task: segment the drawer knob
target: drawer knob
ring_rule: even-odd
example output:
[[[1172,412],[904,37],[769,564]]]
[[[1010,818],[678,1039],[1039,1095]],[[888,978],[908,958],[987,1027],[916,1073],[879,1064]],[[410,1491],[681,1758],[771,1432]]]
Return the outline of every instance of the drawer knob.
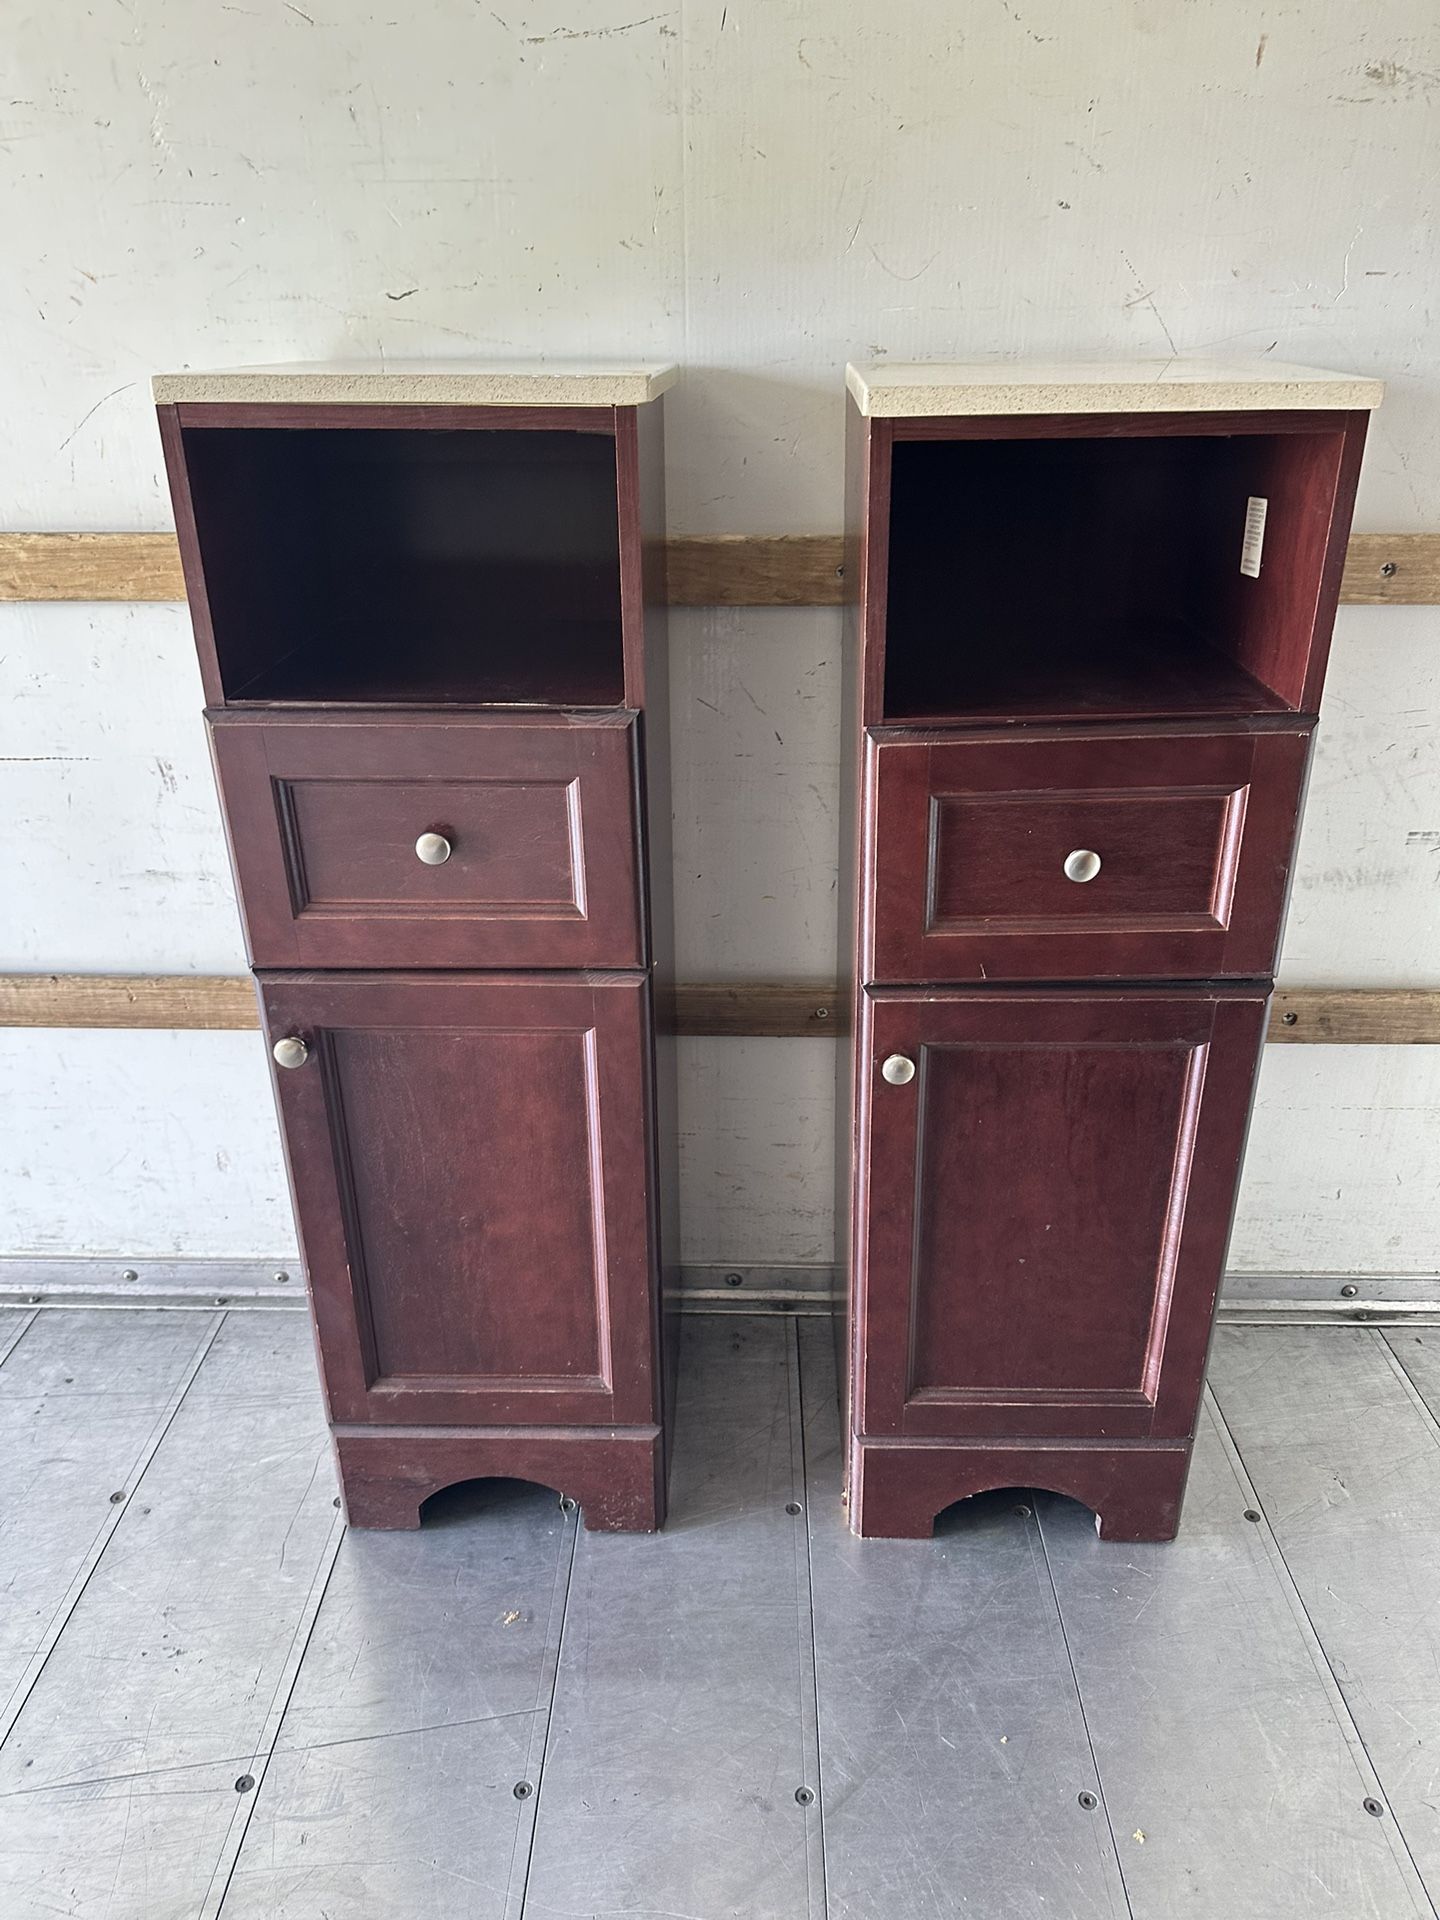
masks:
[[[415,844],[415,852],[420,861],[426,865],[437,866],[445,863],[450,857],[452,850],[451,842],[442,834],[435,832],[427,832],[420,835]]]
[[[1078,849],[1069,853],[1063,863],[1064,874],[1069,880],[1079,883],[1089,882],[1099,874],[1102,864],[1100,856],[1092,850]]]
[[[902,1086],[913,1080],[916,1070],[914,1061],[905,1055],[896,1053],[887,1057],[882,1064],[881,1073],[884,1080],[891,1085]]]
[[[296,1069],[304,1065],[309,1057],[309,1047],[303,1039],[297,1036],[286,1036],[277,1041],[272,1048],[273,1057],[279,1066],[286,1069]]]

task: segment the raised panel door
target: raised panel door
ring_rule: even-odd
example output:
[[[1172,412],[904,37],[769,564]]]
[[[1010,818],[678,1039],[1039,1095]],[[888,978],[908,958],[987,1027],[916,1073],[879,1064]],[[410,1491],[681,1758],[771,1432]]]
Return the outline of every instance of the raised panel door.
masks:
[[[631,977],[264,976],[261,988],[269,1037],[301,1039],[307,1055],[300,1067],[276,1070],[277,1090],[333,1416],[336,1420],[480,1426],[642,1423],[655,1419],[653,1162],[646,982]]]
[[[862,1024],[863,1180],[868,1199],[859,1227],[861,1428],[866,1435],[1162,1438],[1190,1433],[1228,1234],[1266,1000],[1264,987],[865,995]]]

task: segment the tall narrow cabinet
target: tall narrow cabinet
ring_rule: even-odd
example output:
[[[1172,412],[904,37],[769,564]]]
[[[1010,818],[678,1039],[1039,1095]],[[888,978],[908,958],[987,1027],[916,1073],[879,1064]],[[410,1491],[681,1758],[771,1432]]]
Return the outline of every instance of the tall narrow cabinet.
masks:
[[[852,1035],[840,1076],[842,1235],[849,1282],[842,1332],[850,1525],[861,1535],[924,1536],[947,1504],[990,1487],[1039,1486],[1080,1499],[1112,1539],[1169,1539],[1178,1525],[1368,416],[1378,384],[1295,367],[1174,363],[1123,367],[893,366],[849,370],[847,729],[841,968],[851,984]]]
[[[673,1066],[653,1013],[669,982],[671,943],[663,563],[662,369],[288,368],[163,377],[154,383],[231,854],[270,1055],[347,1514],[357,1526],[416,1527],[424,1499],[450,1483],[482,1475],[532,1479],[578,1501],[588,1527],[649,1530],[663,1519],[667,1385],[663,1265],[675,1260]]]

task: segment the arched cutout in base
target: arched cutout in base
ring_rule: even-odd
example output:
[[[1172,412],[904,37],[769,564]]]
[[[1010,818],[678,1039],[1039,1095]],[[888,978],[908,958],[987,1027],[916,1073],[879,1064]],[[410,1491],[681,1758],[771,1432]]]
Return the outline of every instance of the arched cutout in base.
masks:
[[[1011,1526],[1016,1520],[1028,1520],[1032,1517],[1035,1497],[1034,1489],[1021,1485],[1008,1485],[961,1496],[938,1511],[933,1520],[934,1537],[963,1541],[996,1528]]]
[[[522,1481],[577,1500],[587,1530],[654,1531],[664,1515],[663,1452],[659,1427],[592,1430],[520,1429],[480,1430],[338,1427],[333,1434],[347,1517],[354,1527],[393,1530],[418,1529],[424,1506],[443,1490],[471,1481],[496,1480]]]
[[[422,1528],[448,1527],[482,1522],[488,1517],[511,1519],[523,1516],[538,1519],[559,1513],[563,1496],[560,1491],[541,1482],[499,1475],[470,1477],[439,1488],[420,1503],[419,1517]]]
[[[1043,1489],[1076,1500],[1095,1513],[1098,1533],[1106,1540],[1163,1541],[1176,1536],[1189,1460],[1189,1445],[1121,1447],[1018,1443],[987,1447],[952,1443],[915,1445],[857,1438],[852,1447],[850,1526],[861,1537],[930,1538],[937,1518],[961,1500],[1023,1488]]]

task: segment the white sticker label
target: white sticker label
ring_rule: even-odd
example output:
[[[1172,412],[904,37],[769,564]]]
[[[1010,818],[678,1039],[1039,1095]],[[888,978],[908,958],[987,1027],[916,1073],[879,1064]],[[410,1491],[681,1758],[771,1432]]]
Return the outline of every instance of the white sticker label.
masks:
[[[1241,574],[1254,578],[1259,578],[1268,503],[1267,498],[1251,496],[1247,502],[1240,568]]]

